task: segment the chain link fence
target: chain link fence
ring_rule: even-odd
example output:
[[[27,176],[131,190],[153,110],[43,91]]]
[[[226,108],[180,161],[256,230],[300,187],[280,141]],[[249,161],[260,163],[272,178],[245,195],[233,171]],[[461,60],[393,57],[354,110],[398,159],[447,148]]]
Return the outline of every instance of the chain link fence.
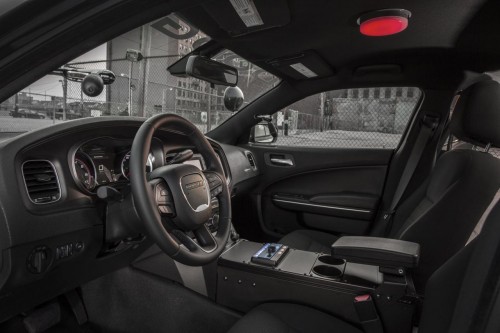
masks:
[[[78,101],[82,110],[82,116],[102,116],[109,115],[149,117],[162,113],[172,113],[177,114],[196,124],[201,131],[206,132],[216,127],[226,120],[232,113],[224,109],[223,96],[223,88],[219,87],[211,88],[209,84],[194,78],[182,78],[174,77],[167,73],[167,68],[180,58],[176,56],[160,56],[158,57],[146,57],[142,61],[135,63],[122,59],[110,61],[74,63],[68,65],[84,69],[109,69],[115,73],[117,79],[112,85],[106,86],[105,91],[99,97],[91,98],[81,95],[80,83],[74,82],[68,82],[68,100],[78,108]],[[102,101],[104,98],[107,102]]]
[[[103,69],[109,69],[115,73],[116,79],[113,84],[105,86],[104,90],[98,97],[89,97],[83,94],[81,88],[81,83],[54,77],[55,86],[59,85],[61,93],[56,95],[44,94],[37,92],[33,92],[28,88],[15,95],[0,104],[0,117],[3,117],[0,131],[22,132],[41,128],[62,121],[88,117],[111,116],[130,116],[149,117],[162,113],[174,113],[186,118],[195,124],[202,132],[206,132],[216,127],[230,117],[232,112],[225,110],[223,99],[223,87],[211,88],[209,84],[194,78],[180,78],[174,77],[167,73],[167,67],[178,60],[179,56],[161,56],[159,57],[148,57],[137,63],[133,63],[125,59],[119,59],[107,61],[93,61],[67,64],[69,66],[91,71]],[[26,118],[21,121],[14,118]]]
[[[61,77],[55,80],[62,94],[54,95],[43,94],[26,89],[0,104],[0,132],[24,132],[48,126],[62,121],[87,117],[110,116],[135,116],[148,117],[161,113],[174,113],[186,118],[195,124],[201,131],[206,132],[216,127],[230,117],[232,113],[225,110],[223,103],[223,90],[219,87],[212,88],[205,82],[192,78],[177,78],[168,74],[166,68],[177,60],[178,56],[148,57],[138,63],[132,63],[125,59],[72,63],[68,66],[89,70],[110,69],[116,74],[116,81],[107,87],[99,97],[88,97],[82,93],[80,83],[66,80]],[[419,100],[421,95],[419,88],[393,87],[377,88],[336,90],[314,95],[297,102],[275,113],[273,117],[279,133],[276,145],[289,146],[340,148],[396,148]],[[500,159],[500,150],[491,148],[490,153]]]
[[[277,113],[274,119],[280,134],[276,144],[286,146],[298,146],[332,148],[396,148],[403,133],[420,99],[421,93],[418,88],[388,88],[351,89],[331,91],[311,96],[291,105]]]

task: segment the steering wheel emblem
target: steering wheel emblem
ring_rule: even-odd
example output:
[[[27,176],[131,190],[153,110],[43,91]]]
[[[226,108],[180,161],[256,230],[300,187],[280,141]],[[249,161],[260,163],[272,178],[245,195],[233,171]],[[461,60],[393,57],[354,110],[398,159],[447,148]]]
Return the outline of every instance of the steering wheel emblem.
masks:
[[[209,208],[210,206],[210,193],[205,180],[203,176],[198,173],[184,176],[181,179],[181,185],[182,193],[192,209],[196,212],[200,212]]]

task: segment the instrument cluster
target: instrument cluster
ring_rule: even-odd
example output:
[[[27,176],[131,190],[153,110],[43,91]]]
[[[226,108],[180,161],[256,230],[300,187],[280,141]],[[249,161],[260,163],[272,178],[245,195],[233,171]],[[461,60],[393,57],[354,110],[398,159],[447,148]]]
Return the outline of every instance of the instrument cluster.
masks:
[[[97,187],[104,185],[128,183],[130,174],[129,166],[131,142],[124,140],[106,138],[108,140],[100,139],[94,140],[79,147],[75,152],[72,159],[72,169],[75,180],[80,187],[86,191],[91,193],[95,191]],[[149,172],[160,165],[155,164],[156,159],[153,151],[149,155],[146,165],[145,172]],[[161,157],[163,153],[160,149],[157,153]],[[154,150],[154,144],[151,149]]]

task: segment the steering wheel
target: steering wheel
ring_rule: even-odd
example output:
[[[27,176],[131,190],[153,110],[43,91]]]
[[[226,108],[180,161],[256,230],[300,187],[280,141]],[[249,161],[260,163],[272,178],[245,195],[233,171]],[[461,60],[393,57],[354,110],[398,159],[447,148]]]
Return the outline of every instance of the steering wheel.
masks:
[[[136,210],[148,233],[163,251],[178,262],[194,266],[204,265],[218,258],[222,252],[229,237],[231,220],[231,206],[230,195],[221,164],[211,145],[194,124],[179,116],[171,114],[161,114],[146,120],[139,129],[134,139],[129,162],[132,196]],[[162,166],[146,175],[145,169],[154,132],[160,128],[187,136],[197,150],[203,156],[208,170],[202,171],[191,164],[177,164]],[[205,224],[212,215],[211,198],[217,197],[219,201],[219,225],[215,236],[210,232]]]

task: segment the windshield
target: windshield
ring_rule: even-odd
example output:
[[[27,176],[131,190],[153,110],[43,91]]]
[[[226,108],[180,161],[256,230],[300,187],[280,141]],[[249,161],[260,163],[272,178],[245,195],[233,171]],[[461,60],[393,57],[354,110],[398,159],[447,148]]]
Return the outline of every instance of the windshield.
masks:
[[[193,78],[174,77],[168,73],[166,68],[210,39],[204,33],[173,15],[170,15],[128,32],[81,56],[65,65],[85,70],[111,70],[116,76],[115,83],[105,86],[104,90],[98,97],[89,97],[83,94],[80,82],[75,82],[56,75],[48,75],[35,82],[0,104],[0,133],[20,133],[42,128],[65,121],[87,117],[126,116],[150,117],[162,113],[174,113],[186,118],[198,126],[201,131],[205,133],[218,126],[234,114],[225,108],[223,99],[224,87],[218,86],[211,88],[209,83]],[[279,79],[229,51],[225,50],[214,56],[215,60],[220,61],[237,68],[239,72],[239,85],[245,96],[243,107],[279,83]],[[143,58],[133,62],[125,56],[131,50],[140,52]]]

